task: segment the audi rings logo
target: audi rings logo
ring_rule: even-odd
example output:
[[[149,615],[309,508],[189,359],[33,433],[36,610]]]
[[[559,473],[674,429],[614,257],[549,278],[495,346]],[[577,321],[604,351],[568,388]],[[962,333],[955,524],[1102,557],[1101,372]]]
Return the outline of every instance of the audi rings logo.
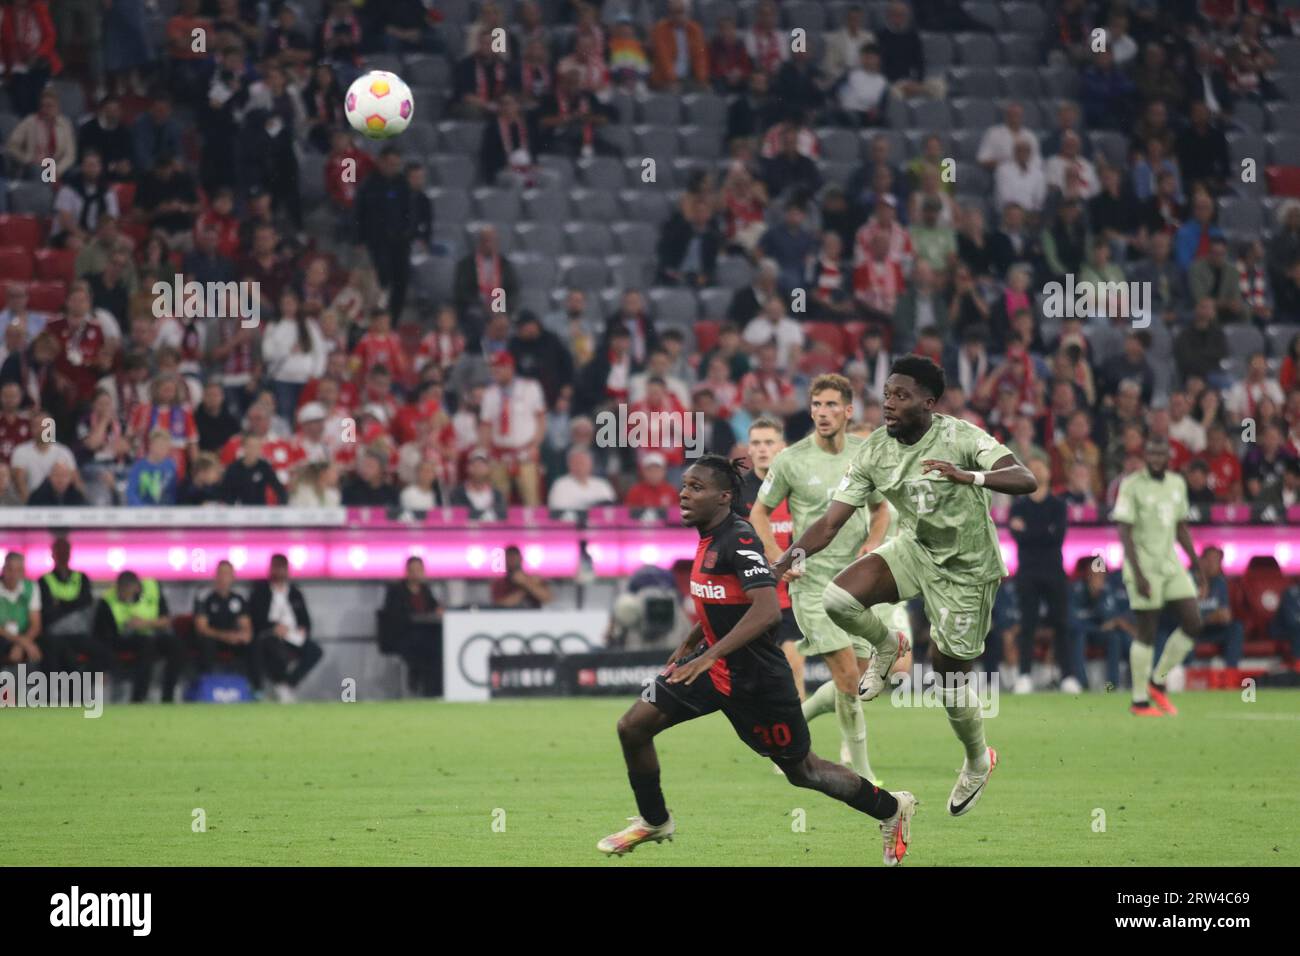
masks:
[[[470,635],[460,647],[458,655],[458,667],[463,678],[470,686],[488,688],[488,658],[494,654],[510,655],[519,654],[564,654],[579,653],[593,650],[594,646],[585,635],[571,631],[557,635],[544,632],[535,633],[527,636],[513,632],[494,635],[483,632]]]

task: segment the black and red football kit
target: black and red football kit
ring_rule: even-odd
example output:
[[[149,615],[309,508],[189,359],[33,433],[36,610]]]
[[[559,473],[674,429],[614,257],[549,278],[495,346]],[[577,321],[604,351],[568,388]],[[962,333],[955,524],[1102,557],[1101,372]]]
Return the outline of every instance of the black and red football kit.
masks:
[[[760,541],[749,522],[733,512],[722,523],[708,532],[702,530],[690,577],[690,588],[704,639],[692,652],[657,677],[650,702],[677,723],[722,710],[746,744],[762,756],[800,759],[810,751],[810,738],[789,666],[780,647],[775,626],[732,653],[716,661],[707,673],[698,676],[691,685],[667,683],[666,677],[675,668],[697,657],[723,638],[737,625],[752,603],[746,591],[776,585]]]
[[[795,618],[787,583],[781,580],[778,584],[778,596],[782,613],[782,621],[777,631],[778,643],[797,642],[803,638]],[[785,500],[769,513],[769,523],[777,546],[785,552],[793,544],[793,520]],[[741,508],[746,517],[750,514],[762,485],[762,479],[751,469],[742,480]]]

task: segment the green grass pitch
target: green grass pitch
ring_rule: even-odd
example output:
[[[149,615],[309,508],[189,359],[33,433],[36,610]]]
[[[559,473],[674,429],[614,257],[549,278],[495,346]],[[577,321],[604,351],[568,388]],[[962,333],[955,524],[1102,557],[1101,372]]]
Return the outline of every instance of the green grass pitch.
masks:
[[[634,811],[613,727],[627,700],[505,700],[482,705],[427,702],[110,707],[98,721],[67,710],[8,710],[0,713],[0,860],[9,865],[591,865],[611,867],[673,865],[882,865],[874,822],[818,794],[790,787],[737,740],[720,714],[670,730],[659,739],[665,792],[679,824],[676,842],[642,847],[625,859],[605,859],[593,845]],[[944,805],[962,755],[941,710],[896,708],[883,700],[866,706],[873,763],[889,788],[908,787],[922,800],[906,865],[1300,865],[1300,693],[1263,689],[1254,703],[1226,691],[1176,695],[1182,714],[1177,719],[1141,720],[1129,716],[1120,694],[1002,696],[1000,714],[985,724],[1002,760],[979,807],[962,819],[947,818]],[[813,722],[814,749],[826,756],[838,755],[838,728],[829,714]],[[193,832],[194,810],[206,816],[206,832]]]

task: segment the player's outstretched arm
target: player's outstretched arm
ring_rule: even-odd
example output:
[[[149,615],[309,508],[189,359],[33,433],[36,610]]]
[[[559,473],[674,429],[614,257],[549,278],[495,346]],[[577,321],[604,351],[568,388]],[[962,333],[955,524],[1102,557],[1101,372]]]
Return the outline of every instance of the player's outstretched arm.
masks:
[[[1032,472],[1012,455],[1006,455],[994,463],[993,469],[981,472],[967,471],[949,462],[929,459],[922,462],[922,472],[937,472],[948,480],[959,484],[978,484],[998,492],[1011,495],[1028,495],[1037,490],[1037,481]]]
[[[669,683],[692,683],[700,674],[704,673],[718,660],[734,652],[777,625],[781,618],[780,604],[775,587],[758,587],[746,592],[752,603],[745,613],[732,629],[720,640],[698,657],[675,669],[666,678]]]
[[[821,551],[831,543],[840,529],[858,509],[854,505],[832,499],[826,512],[806,530],[784,555],[773,565],[772,571],[778,580],[789,570],[798,556],[808,557]]]

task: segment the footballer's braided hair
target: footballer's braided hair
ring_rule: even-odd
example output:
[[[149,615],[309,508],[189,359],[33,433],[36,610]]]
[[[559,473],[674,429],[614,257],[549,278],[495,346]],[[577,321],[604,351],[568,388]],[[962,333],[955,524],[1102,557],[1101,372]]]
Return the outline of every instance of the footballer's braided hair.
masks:
[[[731,491],[731,511],[743,516],[742,492],[743,476],[740,465],[744,458],[730,459],[718,454],[707,454],[702,456],[695,462],[696,466],[707,468],[716,474],[715,480],[723,489]]]

